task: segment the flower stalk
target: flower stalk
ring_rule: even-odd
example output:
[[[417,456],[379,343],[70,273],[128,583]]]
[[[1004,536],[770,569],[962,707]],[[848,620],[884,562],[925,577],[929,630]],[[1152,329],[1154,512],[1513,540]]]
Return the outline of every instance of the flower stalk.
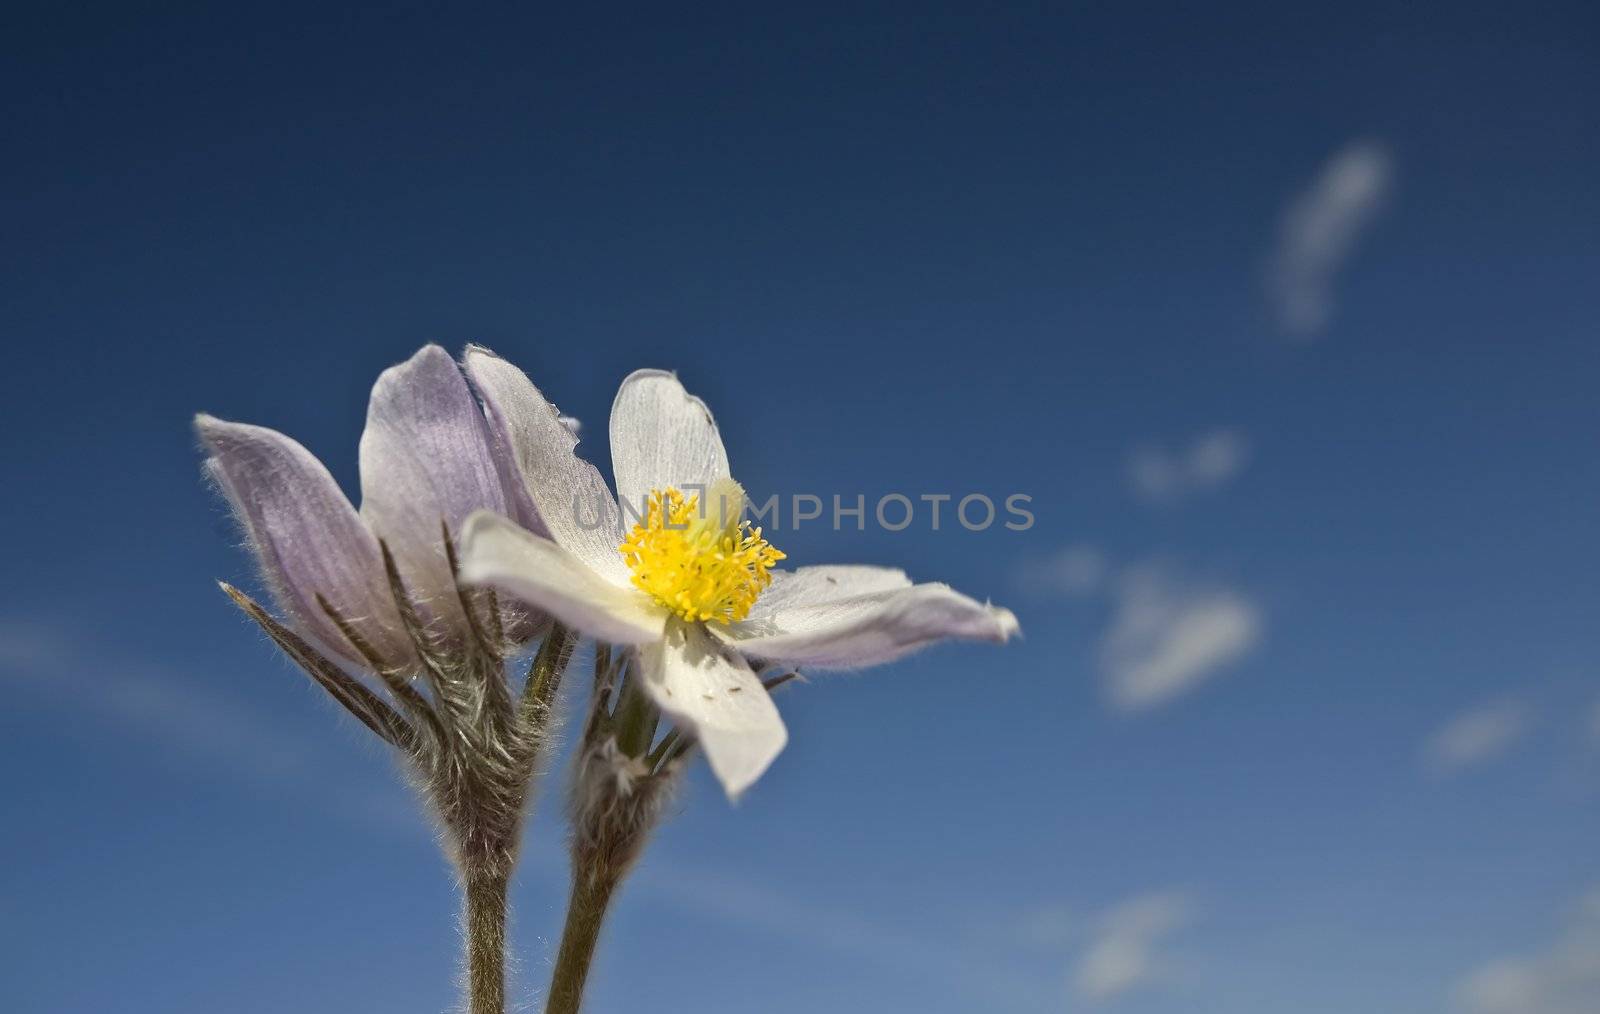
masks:
[[[492,871],[468,871],[465,876],[464,895],[467,962],[468,1014],[505,1014],[505,967],[507,898],[510,876]]]
[[[467,650],[444,651],[424,627],[387,550],[383,547],[398,611],[422,662],[426,695],[413,685],[412,676],[374,657],[369,661],[388,694],[387,698],[354,677],[236,588],[223,583],[223,590],[298,666],[362,723],[402,753],[445,831],[445,842],[462,887],[467,1005],[468,1014],[504,1014],[507,893],[518,852],[530,780],[538,768],[553,727],[553,705],[577,637],[561,625],[551,625],[532,661],[520,697],[514,701],[504,680],[506,646],[489,640],[490,621],[474,621],[474,628],[485,635]],[[371,650],[342,614],[319,595],[319,603],[335,626],[347,632],[359,653]],[[492,593],[461,589],[461,600],[469,615],[497,609]]]
[[[572,871],[568,908],[547,998],[545,1014],[576,1014],[580,1009],[587,979],[604,922],[618,889],[637,862],[661,818],[688,753],[697,745],[694,736],[672,727],[657,739],[662,714],[638,684],[642,668],[633,651],[613,655],[603,647],[597,649],[593,701],[583,735],[571,796],[573,836],[570,848]],[[799,675],[789,670],[762,680],[762,688],[771,692]]]
[[[614,655],[602,648],[596,653],[594,694],[579,749],[571,795],[572,837],[570,851],[572,874],[568,908],[546,1003],[546,1014],[574,1014],[578,1011],[602,927],[615,894],[638,859],[658,823],[671,793],[689,743],[673,729],[656,745],[655,737],[662,715],[638,685],[639,663],[630,650]]]
[[[595,875],[597,871],[586,871],[575,869],[561,942],[552,978],[545,1014],[575,1014],[579,1011],[588,975],[604,920],[614,891],[620,882]]]

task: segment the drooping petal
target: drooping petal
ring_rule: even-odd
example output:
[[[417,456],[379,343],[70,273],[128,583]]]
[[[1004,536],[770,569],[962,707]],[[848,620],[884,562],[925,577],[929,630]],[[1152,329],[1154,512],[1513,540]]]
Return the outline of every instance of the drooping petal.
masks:
[[[651,491],[675,487],[686,493],[697,492],[703,496],[716,480],[729,478],[728,459],[715,422],[705,402],[689,394],[673,374],[658,370],[638,370],[624,380],[615,399],[610,420],[610,437],[617,494],[626,518],[637,520]]]
[[[594,572],[585,562],[554,541],[528,532],[502,516],[481,512],[468,518],[461,541],[461,580],[468,584],[486,584],[500,588],[550,614],[557,620],[596,639],[615,643],[638,644],[657,640],[663,635],[667,613],[641,592],[611,583]]]
[[[540,522],[539,527],[524,525],[537,533],[542,531],[609,581],[626,587],[630,575],[618,549],[624,533],[616,503],[598,471],[575,454],[577,435],[522,371],[482,347],[469,346],[464,357],[464,368],[484,403],[489,422],[509,449],[519,471],[519,480]]]
[[[504,513],[507,507],[484,416],[453,359],[440,347],[429,344],[407,361],[382,372],[373,388],[360,449],[363,520],[392,550],[412,596],[450,632],[462,635],[465,623],[442,537],[441,524],[458,534],[467,516],[478,509]]]
[[[790,608],[801,606],[815,606],[830,602],[888,590],[911,587],[912,583],[906,574],[898,569],[864,565],[818,565],[798,568],[792,571],[773,570],[771,585],[763,592],[750,611],[746,622],[757,622]]]
[[[660,710],[696,736],[713,770],[730,798],[738,798],[766,769],[787,743],[787,731],[771,698],[743,658],[708,637],[701,626],[675,620],[669,624],[665,637],[640,649],[644,686]]]
[[[728,626],[710,626],[712,633],[747,656],[773,662],[824,668],[851,668],[887,662],[943,639],[968,639],[1002,643],[1019,631],[1016,618],[1009,610],[980,603],[942,584],[925,584],[877,591],[845,598],[794,601],[759,618]]]
[[[301,632],[352,663],[367,664],[320,607],[315,596],[322,595],[386,661],[402,664],[413,657],[384,577],[377,542],[321,462],[296,441],[268,428],[220,420],[204,414],[196,417],[196,429],[210,455],[206,468],[230,501],[248,537],[277,602]]]

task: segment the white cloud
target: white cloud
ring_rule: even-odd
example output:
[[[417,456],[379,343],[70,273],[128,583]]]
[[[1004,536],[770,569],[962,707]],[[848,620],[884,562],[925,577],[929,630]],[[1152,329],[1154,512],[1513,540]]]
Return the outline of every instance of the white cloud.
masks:
[[[1499,959],[1479,967],[1461,980],[1454,993],[1458,1008],[1477,1014],[1593,1014],[1600,991],[1600,885],[1578,900],[1565,928],[1543,950]]]
[[[1135,710],[1159,705],[1185,692],[1247,654],[1261,640],[1264,623],[1260,608],[1239,592],[1221,587],[1189,587],[1158,567],[1144,566],[1129,569],[1118,581],[1117,600],[1111,624],[1100,643],[1099,661],[1110,703],[1123,710]]]
[[[1500,700],[1481,705],[1457,715],[1428,738],[1422,750],[1423,763],[1429,770],[1439,774],[1449,774],[1493,759],[1505,753],[1528,729],[1531,717],[1528,707],[1522,701]]]
[[[1141,895],[1117,905],[1103,916],[1096,932],[1072,972],[1071,987],[1080,997],[1093,1002],[1103,1001],[1146,983],[1162,974],[1163,960],[1158,948],[1171,934],[1191,920],[1192,904],[1184,894],[1169,891]]]
[[[1286,332],[1299,337],[1312,337],[1325,329],[1333,312],[1333,288],[1338,273],[1391,190],[1394,172],[1392,156],[1384,145],[1371,140],[1357,140],[1336,152],[1308,188],[1293,201],[1284,214],[1277,246],[1269,267],[1268,290],[1281,326]]]
[[[1247,464],[1250,448],[1244,433],[1234,429],[1220,428],[1199,435],[1187,448],[1171,449],[1150,444],[1136,448],[1128,455],[1126,470],[1131,489],[1142,500],[1157,503],[1174,501],[1195,493],[1218,489],[1237,476]]]
[[[1096,547],[1081,544],[1067,547],[1047,557],[1026,562],[1018,571],[1018,582],[1026,591],[1081,597],[1093,594],[1101,588],[1106,576],[1108,565],[1104,554]]]

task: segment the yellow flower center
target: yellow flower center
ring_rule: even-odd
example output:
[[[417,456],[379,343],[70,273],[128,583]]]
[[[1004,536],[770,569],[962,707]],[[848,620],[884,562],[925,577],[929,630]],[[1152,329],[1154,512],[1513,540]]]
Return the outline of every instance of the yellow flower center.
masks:
[[[635,525],[619,548],[632,572],[632,584],[686,621],[731,623],[743,619],[771,580],[770,567],[786,557],[763,538],[760,530],[739,519],[743,509],[743,490],[728,479],[708,489],[709,510],[700,510],[700,496],[686,496],[675,488],[651,491],[643,522]]]

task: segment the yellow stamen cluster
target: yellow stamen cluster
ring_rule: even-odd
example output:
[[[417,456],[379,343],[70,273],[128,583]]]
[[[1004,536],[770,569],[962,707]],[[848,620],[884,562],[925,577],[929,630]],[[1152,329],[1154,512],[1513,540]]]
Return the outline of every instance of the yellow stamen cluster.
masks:
[[[643,522],[635,525],[619,548],[632,572],[632,583],[681,618],[691,622],[715,621],[729,623],[743,619],[771,580],[770,567],[786,557],[763,538],[760,530],[739,519],[743,501],[741,490],[732,505],[713,488],[713,511],[701,512],[698,495],[686,497],[676,488],[652,491]],[[719,499],[728,516],[715,509]]]

